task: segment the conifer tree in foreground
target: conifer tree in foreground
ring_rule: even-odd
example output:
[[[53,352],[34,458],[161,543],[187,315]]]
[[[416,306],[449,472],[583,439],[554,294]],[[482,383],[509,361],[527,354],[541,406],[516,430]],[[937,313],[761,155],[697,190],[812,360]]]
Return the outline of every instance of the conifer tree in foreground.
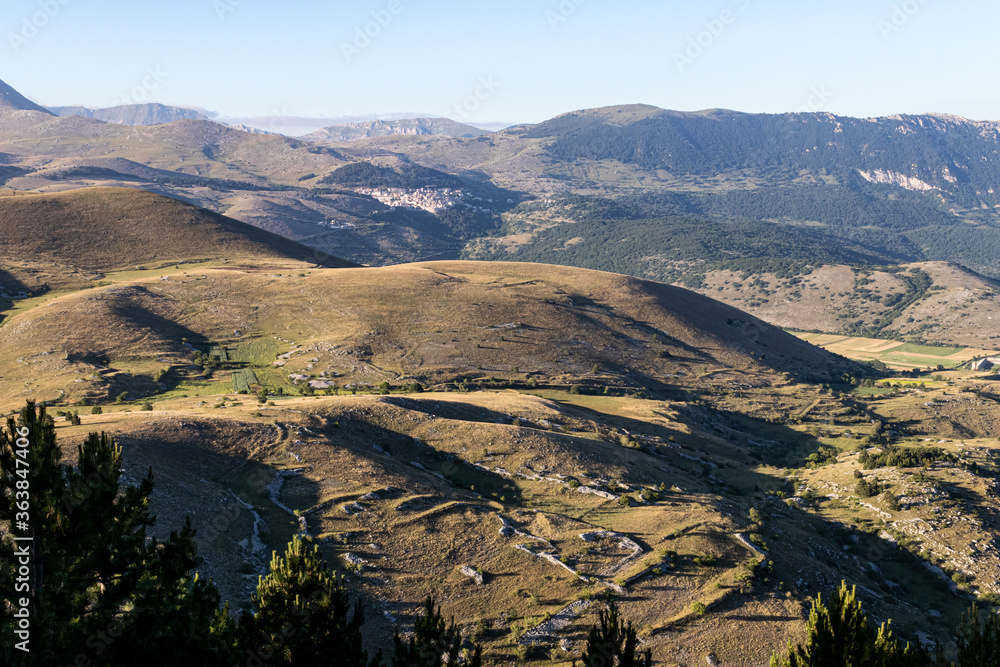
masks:
[[[984,619],[977,606],[973,604],[969,610],[967,615],[963,615],[958,631],[957,645],[958,661],[957,665],[964,667],[970,667],[982,665],[1000,665],[1000,616],[994,613],[986,613]]]
[[[893,637],[888,623],[883,623],[877,631],[870,627],[854,588],[848,589],[845,581],[832,598],[828,607],[819,595],[814,601],[807,624],[807,640],[805,646],[799,645],[793,648],[790,641],[786,657],[782,659],[775,655],[771,659],[771,667],[924,667],[932,663],[928,654],[922,649],[900,644],[899,640]]]
[[[31,562],[30,589],[31,628],[30,653],[16,649],[10,628],[5,628],[0,643],[3,664],[80,664],[107,665],[226,664],[232,656],[233,629],[214,586],[190,574],[198,561],[190,523],[163,543],[145,534],[155,522],[148,509],[153,486],[152,470],[138,485],[120,489],[122,451],[112,438],[92,432],[78,449],[76,468],[62,464],[53,421],[42,408],[29,401],[16,420],[11,417],[0,431],[0,519],[10,522],[0,554],[0,590],[13,591],[19,562],[14,555],[13,536],[30,537]],[[28,518],[24,526],[13,520],[24,497],[17,492],[27,492]],[[15,445],[23,433],[29,442],[27,448]]]
[[[590,631],[586,648],[582,657],[583,667],[651,667],[652,662],[651,650],[647,649],[641,658],[636,658],[637,634],[630,621],[626,624],[619,616],[619,610],[613,599],[606,610],[602,609],[599,613],[599,626],[593,626]]]
[[[297,535],[289,544],[283,557],[273,553],[269,575],[260,578],[256,592],[252,597],[253,613],[244,611],[240,624],[241,664],[316,666],[342,665],[346,667],[367,667],[370,663],[362,645],[361,627],[364,622],[363,604],[360,599],[352,606],[342,580],[332,573],[316,546],[308,547]],[[381,664],[380,654],[371,664]]]
[[[394,655],[388,667],[439,667],[458,664],[458,657],[463,638],[453,622],[448,626],[431,596],[425,600],[425,614],[415,621],[414,634],[408,642],[404,642],[397,633],[394,637]],[[468,663],[470,667],[481,667],[481,646],[476,644],[472,660]]]

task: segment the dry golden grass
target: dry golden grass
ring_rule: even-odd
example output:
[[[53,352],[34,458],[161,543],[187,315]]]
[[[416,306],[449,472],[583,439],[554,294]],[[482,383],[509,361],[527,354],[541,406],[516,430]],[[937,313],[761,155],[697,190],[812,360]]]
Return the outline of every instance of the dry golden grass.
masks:
[[[866,433],[874,416],[944,428],[985,407],[958,396],[931,416],[915,394],[872,404],[870,414],[820,386],[858,367],[745,314],[685,290],[606,273],[539,265],[440,261],[383,268],[315,268],[214,220],[217,255],[201,249],[199,264],[173,259],[136,270],[139,255],[102,259],[104,284],[78,289],[86,247],[67,242],[35,278],[59,288],[13,304],[0,327],[0,406],[11,410],[32,396],[83,412],[81,427],[58,422],[66,452],[91,429],[120,436],[131,481],[152,465],[158,478],[154,507],[164,531],[193,515],[205,561],[201,571],[217,580],[227,598],[243,602],[269,556],[299,528],[297,510],[330,560],[345,568],[349,553],[367,564],[348,580],[368,601],[370,635],[388,636],[432,592],[466,630],[482,619],[495,628],[482,637],[491,660],[512,660],[524,631],[575,601],[625,584],[618,596],[659,662],[693,664],[714,653],[725,665],[758,665],[799,631],[808,596],[846,579],[862,584],[875,613],[894,617],[905,635],[927,620],[869,568],[852,537],[888,561],[882,540],[849,530],[834,506],[784,505],[776,494],[796,491],[787,478],[821,442],[848,449],[847,427]],[[298,393],[305,381],[327,381],[365,395],[271,397],[269,405],[231,391],[230,373],[246,366],[270,389]],[[962,604],[933,587],[933,574],[901,571],[893,560],[885,574],[951,619]],[[226,348],[235,361],[200,381],[191,348]],[[593,615],[594,606],[553,637],[538,637],[547,649],[563,638],[577,651]],[[797,481],[818,487],[850,474],[845,461],[801,474]],[[760,533],[768,545],[767,559],[749,585],[758,557],[736,534]],[[39,199],[58,209],[64,197],[115,201],[116,192],[83,193]],[[109,403],[120,392],[154,401],[153,411]],[[139,254],[146,231],[135,219],[121,242]],[[986,507],[987,487],[959,476],[954,480]],[[938,552],[973,533],[942,530]],[[461,573],[463,565],[483,570],[483,586]],[[975,569],[977,584],[994,585],[995,572]],[[979,417],[981,435],[996,435],[991,417]],[[100,416],[77,404],[84,399],[105,404]],[[750,526],[751,505],[766,514],[764,525]],[[183,235],[167,236],[175,252],[186,252]],[[434,392],[398,394],[413,381]],[[391,395],[370,394],[384,380],[395,388]],[[535,665],[549,661],[541,647],[531,654]],[[709,607],[703,618],[692,612],[696,601]],[[585,542],[581,534],[615,531]]]
[[[344,266],[348,265],[284,238],[182,202],[139,190],[118,188],[88,188],[55,194],[27,194],[0,197],[0,258],[9,277],[34,287],[41,282],[54,289],[69,284],[79,285],[102,274],[147,265],[151,268],[183,262],[227,261],[236,264],[282,263],[299,268],[308,265]]]
[[[457,378],[495,378],[525,382],[531,374],[541,383],[581,384],[601,392],[606,387],[671,391],[705,384],[738,385],[759,381],[782,382],[779,374],[832,379],[853,370],[851,364],[725,306],[688,291],[617,275],[557,267],[521,264],[446,262],[379,268],[305,270],[275,267],[259,269],[195,267],[156,271],[154,275],[108,274],[110,285],[18,302],[0,331],[0,349],[6,350],[0,371],[14,401],[29,393],[47,398],[64,395],[71,401],[110,395],[111,377],[91,385],[91,374],[144,376],[160,366],[181,368],[191,357],[183,342],[237,345],[249,338],[271,341],[290,356],[269,372],[285,377],[294,373],[349,384],[454,382]],[[119,381],[135,397],[156,393],[154,386],[122,377]]]

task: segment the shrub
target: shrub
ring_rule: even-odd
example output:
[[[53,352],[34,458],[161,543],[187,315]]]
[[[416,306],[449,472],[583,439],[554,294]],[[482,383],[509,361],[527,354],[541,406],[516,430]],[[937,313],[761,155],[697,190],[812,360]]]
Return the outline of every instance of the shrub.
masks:
[[[858,481],[856,488],[856,491],[859,496],[865,498],[869,498],[875,496],[880,492],[881,488],[877,480],[870,481],[863,478]]]
[[[101,406],[97,405],[94,405],[91,410],[91,414],[102,414],[103,410]]]
[[[881,496],[883,503],[888,510],[895,512],[901,511],[900,505],[897,497],[889,491],[885,491]]]
[[[707,609],[705,605],[699,601],[697,601],[691,604],[692,611],[698,616],[701,617],[706,613]]]
[[[709,553],[704,554],[700,555],[694,557],[694,561],[696,565],[703,566],[712,566],[716,564],[717,558],[715,554]]]

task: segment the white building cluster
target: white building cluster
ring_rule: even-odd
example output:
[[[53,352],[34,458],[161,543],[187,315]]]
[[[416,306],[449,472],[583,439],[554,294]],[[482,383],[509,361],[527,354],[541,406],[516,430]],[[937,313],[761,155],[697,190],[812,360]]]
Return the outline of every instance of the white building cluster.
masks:
[[[470,195],[461,190],[449,188],[433,188],[426,187],[418,189],[390,188],[361,188],[356,191],[360,194],[369,195],[383,204],[395,208],[408,208],[419,209],[434,213],[453,207]]]

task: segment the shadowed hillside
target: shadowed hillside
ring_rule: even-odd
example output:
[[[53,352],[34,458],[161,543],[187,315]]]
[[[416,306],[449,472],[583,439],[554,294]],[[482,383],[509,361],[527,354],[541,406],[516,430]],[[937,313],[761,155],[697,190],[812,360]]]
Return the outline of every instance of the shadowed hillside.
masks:
[[[43,281],[50,286],[116,270],[132,269],[141,264],[186,261],[227,260],[238,263],[283,260],[292,260],[327,266],[346,266],[350,264],[270,233],[179,201],[133,189],[95,188],[56,194],[14,196],[12,192],[0,198],[0,257],[11,266],[9,272],[18,277],[20,264],[42,265],[48,275]],[[30,277],[37,278],[39,274],[33,271]]]

